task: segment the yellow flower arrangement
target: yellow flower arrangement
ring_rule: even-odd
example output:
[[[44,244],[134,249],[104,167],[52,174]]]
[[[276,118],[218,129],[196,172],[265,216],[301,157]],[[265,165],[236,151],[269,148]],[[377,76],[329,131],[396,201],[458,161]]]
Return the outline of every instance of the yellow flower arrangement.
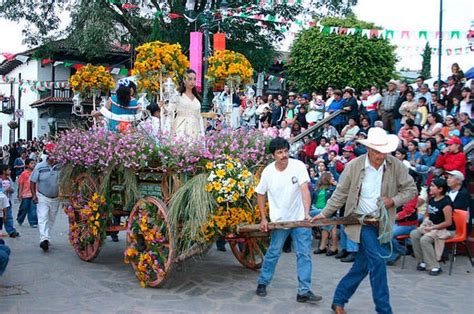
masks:
[[[210,215],[207,223],[202,226],[205,241],[211,241],[218,235],[225,235],[236,231],[237,225],[245,223],[251,224],[258,222],[260,216],[257,208],[254,204],[253,198],[255,191],[255,179],[252,173],[246,169],[239,159],[226,156],[223,161],[216,161],[207,163],[206,167],[210,172],[206,187],[206,191],[212,194],[219,205],[217,209]]]
[[[224,50],[222,51],[216,51],[214,55],[209,58],[209,65],[207,77],[211,86],[225,82],[231,82],[235,88],[242,84],[252,84],[253,69],[252,66],[246,57],[242,54],[229,50]]]
[[[88,64],[81,68],[73,75],[69,78],[69,82],[73,90],[80,93],[85,96],[90,96],[94,92],[100,91],[106,93],[115,87],[115,83],[113,78],[111,74],[102,66],[96,66]]]
[[[178,77],[182,76],[190,66],[190,62],[182,52],[181,46],[178,44],[171,44],[158,41],[146,43],[136,48],[137,55],[132,72],[132,74],[138,76],[138,90],[153,94],[154,95],[158,95],[160,90],[160,75],[163,81],[168,77],[172,77],[176,86],[178,83]]]

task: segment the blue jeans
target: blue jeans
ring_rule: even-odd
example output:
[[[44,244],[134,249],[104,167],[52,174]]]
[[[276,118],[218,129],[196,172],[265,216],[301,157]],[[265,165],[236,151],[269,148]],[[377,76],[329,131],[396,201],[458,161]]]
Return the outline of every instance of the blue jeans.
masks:
[[[10,251],[9,247],[3,244],[0,244],[0,276],[3,275],[4,272],[7,266],[9,261]]]
[[[395,129],[395,130],[396,133],[395,133],[397,136],[401,128],[401,119],[394,119]]]
[[[271,240],[270,245],[266,253],[261,271],[257,283],[267,285],[271,282],[277,263],[281,254],[283,245],[288,235],[291,235],[297,259],[298,294],[304,294],[311,290],[311,285],[312,263],[311,257],[312,233],[311,228],[294,228],[290,229],[276,229],[271,232]]]
[[[372,295],[375,305],[375,309],[377,313],[381,313],[392,314],[389,298],[389,293],[385,260],[381,256],[381,247],[378,238],[378,228],[373,226],[363,225],[361,229],[359,250],[356,256],[355,262],[350,270],[342,279],[339,283],[336,289],[333,300],[333,304],[343,306],[347,303],[365,277],[369,274],[372,291]]]
[[[32,198],[22,198],[17,217],[17,223],[22,224],[27,216],[28,220],[30,226],[37,225],[38,223],[36,208],[36,204],[32,202]]]
[[[4,220],[5,229],[6,231],[9,235],[17,231],[16,230],[14,227],[14,221],[12,211],[12,207],[10,206],[8,207],[7,208],[7,218],[8,219]]]
[[[314,217],[322,212],[322,209],[314,208],[316,207],[311,207],[309,214],[312,217]],[[320,229],[323,230],[330,232],[336,226],[332,225],[333,226],[329,225],[331,226],[321,226]]]
[[[417,225],[403,226],[398,225],[394,225],[393,228],[393,236],[391,241],[392,245],[392,252],[390,252],[390,243],[386,243],[382,245],[383,251],[383,256],[388,256],[386,261],[393,261],[398,258],[398,257],[401,253],[403,256],[406,252],[404,247],[400,245],[400,244],[396,238],[397,236],[404,235],[409,235],[412,230],[416,229]]]
[[[374,110],[367,112],[367,115],[370,121],[370,126],[372,127],[374,126],[374,122],[377,121],[378,117],[378,113],[377,110]]]
[[[344,225],[340,225],[340,241],[341,249],[345,250],[348,252],[357,252],[359,248],[359,245],[355,242],[348,238],[346,232],[345,234]]]

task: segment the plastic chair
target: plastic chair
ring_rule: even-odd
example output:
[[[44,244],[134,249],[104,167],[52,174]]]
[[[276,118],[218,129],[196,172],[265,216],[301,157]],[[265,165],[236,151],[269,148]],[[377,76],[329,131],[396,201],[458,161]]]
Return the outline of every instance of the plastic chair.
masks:
[[[408,238],[409,240],[410,236],[409,234],[404,234],[406,235],[400,235],[396,237],[396,240],[401,241],[403,240],[405,252],[406,253],[402,255],[402,258],[401,269],[404,269],[405,263],[406,254],[407,250]]]
[[[468,213],[464,210],[455,209],[453,213],[453,217],[454,223],[456,227],[456,233],[454,237],[446,240],[445,244],[453,243],[453,248],[451,252],[450,258],[450,262],[449,275],[451,275],[453,265],[457,251],[457,243],[464,245],[472,267],[473,263],[471,255],[469,250],[469,246],[467,244],[467,217]]]

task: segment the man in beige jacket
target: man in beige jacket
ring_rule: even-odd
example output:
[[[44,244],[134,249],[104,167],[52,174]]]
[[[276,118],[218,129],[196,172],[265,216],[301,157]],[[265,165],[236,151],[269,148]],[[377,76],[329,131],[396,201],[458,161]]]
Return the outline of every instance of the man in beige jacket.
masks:
[[[367,139],[357,141],[367,147],[368,153],[357,158],[347,164],[341,176],[336,189],[322,213],[313,219],[319,219],[332,216],[332,214],[345,205],[345,216],[354,215],[380,218],[380,227],[394,224],[396,211],[395,209],[412,199],[417,193],[416,185],[403,164],[389,153],[395,151],[399,142],[397,135],[388,135],[382,128],[374,127],[369,130]],[[378,231],[384,229],[369,225],[353,225],[345,227],[348,238],[360,244],[354,263],[348,274],[339,282],[334,295],[332,309],[337,313],[345,313],[344,306],[356,290],[362,280],[369,274],[373,298],[377,313],[393,313],[390,304],[385,261],[383,257],[379,237],[383,235]],[[389,241],[391,237],[385,234],[383,238]]]

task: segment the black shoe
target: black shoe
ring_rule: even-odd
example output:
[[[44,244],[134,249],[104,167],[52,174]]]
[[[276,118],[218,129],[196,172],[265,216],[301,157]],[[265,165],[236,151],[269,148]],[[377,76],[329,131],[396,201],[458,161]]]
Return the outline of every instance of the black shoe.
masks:
[[[117,234],[112,234],[111,237],[113,242],[119,242],[119,238]]]
[[[322,296],[315,295],[310,291],[308,291],[308,292],[302,295],[298,294],[297,297],[296,301],[302,303],[314,303],[318,302],[322,300]]]
[[[49,241],[47,240],[43,240],[40,244],[40,246],[45,252],[48,251],[49,247]]]
[[[442,269],[440,268],[434,268],[430,270],[429,275],[433,276],[437,276],[441,274],[442,273]]]
[[[312,254],[323,254],[327,252],[327,248],[322,249],[318,248],[312,252],[314,253]]]
[[[417,265],[417,268],[415,268],[419,271],[423,271],[426,270],[426,264],[421,262],[420,261]]]
[[[256,292],[257,295],[261,297],[265,297],[267,294],[266,289],[266,285],[262,284],[258,284]]]
[[[15,231],[9,234],[10,239],[11,238],[15,238],[20,236],[20,234],[16,231]]]
[[[334,257],[337,259],[341,259],[345,257],[349,254],[346,250],[342,250],[340,251],[339,251],[337,255]]]
[[[393,266],[401,257],[401,255],[397,255],[395,258],[395,259],[388,260],[386,261],[386,265],[391,266]]]
[[[349,263],[354,262],[356,257],[356,253],[352,252],[350,252],[346,257],[342,258],[341,257],[341,262],[345,262]]]
[[[326,256],[333,256],[338,254],[338,250],[336,249],[335,251],[329,250],[327,251]]]

